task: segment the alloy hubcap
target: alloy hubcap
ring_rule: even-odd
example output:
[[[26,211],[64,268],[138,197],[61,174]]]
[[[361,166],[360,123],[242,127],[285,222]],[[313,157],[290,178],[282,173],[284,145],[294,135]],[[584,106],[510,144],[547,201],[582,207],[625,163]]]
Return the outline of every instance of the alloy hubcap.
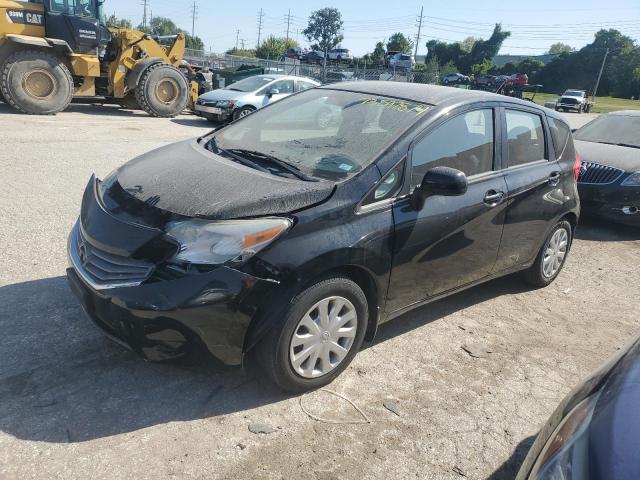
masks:
[[[45,70],[33,70],[26,73],[23,78],[23,87],[27,94],[32,97],[41,100],[49,97],[55,92],[55,80],[51,74]]]
[[[175,80],[169,78],[165,78],[158,83],[156,87],[156,95],[159,101],[167,105],[170,105],[175,102],[178,97],[179,86]]]
[[[562,264],[567,252],[568,244],[568,233],[564,228],[560,228],[553,234],[546,247],[543,259],[543,273],[546,278],[552,278],[557,274]]]
[[[251,112],[250,110],[246,109],[240,111],[238,117],[241,118],[246,116],[250,114]]]
[[[290,341],[290,363],[297,374],[305,378],[316,378],[327,374],[334,370],[346,357],[353,345],[357,330],[357,315],[355,307],[348,299],[338,296],[333,296],[323,299],[312,306],[299,322]]]

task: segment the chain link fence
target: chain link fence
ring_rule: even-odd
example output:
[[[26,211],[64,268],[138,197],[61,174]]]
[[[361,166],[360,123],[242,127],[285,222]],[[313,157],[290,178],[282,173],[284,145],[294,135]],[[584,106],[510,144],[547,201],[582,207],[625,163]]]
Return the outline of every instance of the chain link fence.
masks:
[[[274,60],[207,53],[203,51],[187,49],[185,59],[190,63],[213,69],[225,69],[238,67],[242,65],[249,65],[263,68],[266,74],[282,74],[306,77],[325,83],[331,83],[354,80],[382,80],[414,83],[433,84],[439,83],[439,71],[435,69],[427,69],[408,71],[401,69],[389,68],[368,65],[362,62],[355,62],[349,65],[327,60],[326,71],[323,65],[304,63],[293,59]]]

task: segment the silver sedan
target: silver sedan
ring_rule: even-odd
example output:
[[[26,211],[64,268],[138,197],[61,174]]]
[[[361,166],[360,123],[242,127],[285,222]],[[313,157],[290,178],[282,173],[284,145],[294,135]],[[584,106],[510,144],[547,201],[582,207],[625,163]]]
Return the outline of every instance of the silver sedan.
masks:
[[[279,100],[297,92],[320,86],[318,82],[309,78],[274,74],[272,75],[258,75],[241,80],[226,87],[208,92],[199,97],[194,108],[195,113],[212,122],[224,122],[233,120],[243,117],[268,104]]]

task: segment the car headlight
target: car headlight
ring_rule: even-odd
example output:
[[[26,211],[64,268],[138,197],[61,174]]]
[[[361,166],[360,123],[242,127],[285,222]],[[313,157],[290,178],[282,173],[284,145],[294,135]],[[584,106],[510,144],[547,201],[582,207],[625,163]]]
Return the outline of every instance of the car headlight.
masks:
[[[561,422],[550,437],[540,454],[529,476],[529,480],[575,480],[588,478],[589,466],[589,427],[596,404],[599,396],[599,392],[577,404]]]
[[[224,108],[231,108],[235,105],[236,101],[234,100],[221,100],[223,101],[218,101],[216,104],[217,107]]]
[[[621,184],[621,186],[640,186],[640,172],[635,172],[626,178]]]
[[[262,218],[264,219],[213,221],[198,220],[176,221],[168,224],[166,233],[180,245],[179,251],[171,260],[188,262],[196,264],[223,264],[229,262],[241,262],[250,258],[275,240],[292,226],[291,220],[284,218]]]

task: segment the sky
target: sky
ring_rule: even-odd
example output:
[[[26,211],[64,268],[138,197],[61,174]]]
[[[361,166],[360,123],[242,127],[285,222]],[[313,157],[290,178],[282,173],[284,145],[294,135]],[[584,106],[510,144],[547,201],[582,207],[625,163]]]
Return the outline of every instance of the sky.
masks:
[[[302,34],[311,12],[325,6],[339,8],[344,22],[344,39],[341,46],[351,49],[357,57],[372,51],[377,41],[383,41],[396,31],[415,38],[417,33],[420,10],[424,6],[423,25],[417,54],[426,54],[426,41],[433,39],[448,41],[459,41],[469,36],[488,38],[496,22],[502,23],[504,29],[513,33],[505,42],[499,54],[535,55],[544,53],[552,43],[561,42],[579,48],[591,42],[596,31],[601,28],[615,28],[634,39],[640,44],[640,0],[564,0],[544,0],[507,2],[498,0],[465,0],[425,2],[377,0],[359,1],[335,1],[331,3],[303,0],[296,1],[274,0],[263,2],[256,0],[227,1],[213,0],[195,0],[197,15],[195,23],[195,34],[202,38],[208,50],[220,53],[235,46],[238,37],[238,46],[255,47],[258,36],[258,20],[260,9],[264,12],[262,38],[270,34],[285,36],[287,28],[286,18],[290,10],[290,36],[306,47],[309,43]],[[191,32],[194,0],[147,0],[150,12],[155,16],[169,17],[181,28]],[[129,19],[136,25],[142,21],[144,0],[105,0],[105,12]]]

